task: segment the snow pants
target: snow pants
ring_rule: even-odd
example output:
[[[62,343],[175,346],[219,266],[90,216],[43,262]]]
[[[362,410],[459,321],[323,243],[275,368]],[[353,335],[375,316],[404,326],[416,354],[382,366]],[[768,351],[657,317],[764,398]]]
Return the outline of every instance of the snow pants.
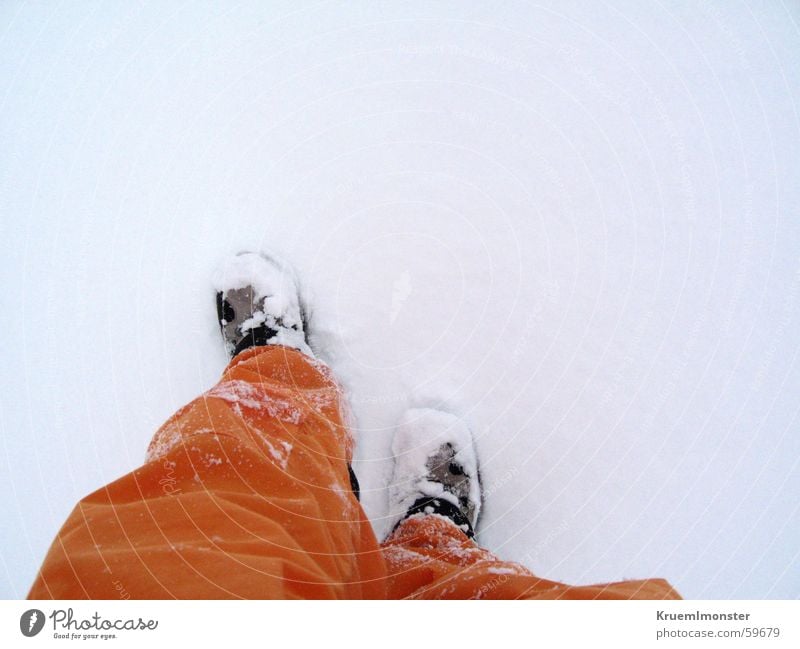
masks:
[[[622,598],[679,598],[666,581],[655,579],[576,587],[541,579],[519,564],[502,561],[478,546],[448,520],[435,516],[414,517],[401,523],[381,545],[351,488],[349,469],[353,449],[343,395],[326,366],[290,348],[267,346],[247,349],[232,360],[217,386],[178,411],[154,435],[144,465],[79,501],[54,541],[28,596],[35,599],[204,598]]]

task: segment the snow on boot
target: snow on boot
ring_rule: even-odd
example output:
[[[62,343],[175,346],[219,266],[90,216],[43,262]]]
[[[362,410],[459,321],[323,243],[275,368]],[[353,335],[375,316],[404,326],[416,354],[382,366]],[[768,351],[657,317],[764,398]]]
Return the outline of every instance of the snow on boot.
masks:
[[[257,253],[245,252],[230,258],[221,265],[211,280],[216,291],[217,311],[223,338],[228,352],[231,357],[250,347],[270,344],[288,346],[313,357],[306,340],[304,317],[295,280],[290,270],[282,267],[274,260]]]
[[[394,527],[410,516],[434,514],[448,518],[472,538],[481,506],[481,495],[476,452],[471,434],[465,423],[454,415],[439,409],[409,409],[402,417],[395,434],[392,448],[395,459],[394,475],[389,490],[390,516],[398,520]]]

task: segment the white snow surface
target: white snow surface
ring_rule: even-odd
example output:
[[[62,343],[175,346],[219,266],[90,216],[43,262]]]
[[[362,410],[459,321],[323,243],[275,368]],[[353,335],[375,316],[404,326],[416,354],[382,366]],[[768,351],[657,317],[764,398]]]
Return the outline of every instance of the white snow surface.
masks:
[[[437,454],[442,445],[450,443],[455,451],[455,460],[461,464],[466,475],[471,477],[469,498],[475,505],[475,517],[479,517],[481,504],[480,484],[478,480],[478,463],[471,434],[466,423],[453,414],[431,408],[411,408],[402,414],[398,422],[391,448],[394,459],[394,469],[389,487],[386,531],[390,531],[420,496],[439,497],[459,506],[458,497],[444,489],[441,483],[428,480],[428,460]]]
[[[226,363],[214,309],[213,270],[228,255],[247,249],[281,255],[296,271],[309,312],[311,346],[339,377],[351,400],[364,505],[380,534],[386,530],[393,432],[408,407],[436,407],[458,414],[474,433],[486,495],[478,533],[479,543],[547,578],[580,584],[628,578],[666,577],[689,598],[794,598],[799,596],[800,326],[800,117],[800,10],[791,2],[561,2],[254,2],[32,3],[0,2],[0,207],[3,355],[0,382],[1,597],[24,597],[54,535],[77,500],[140,464],[151,435],[176,409],[215,384]]]

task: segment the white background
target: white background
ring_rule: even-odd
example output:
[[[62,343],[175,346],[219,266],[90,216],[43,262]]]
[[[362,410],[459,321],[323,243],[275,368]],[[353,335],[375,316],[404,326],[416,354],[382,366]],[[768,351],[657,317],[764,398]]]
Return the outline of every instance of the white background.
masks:
[[[349,389],[357,421],[359,473],[368,512],[382,533],[392,426],[408,405],[435,404],[462,414],[477,438],[487,498],[478,539],[499,555],[522,562],[544,577],[575,583],[666,576],[685,597],[791,598],[800,596],[799,470],[800,140],[800,11],[794,2],[286,2],[3,2],[0,6],[0,186],[3,360],[0,370],[1,597],[23,597],[53,536],[76,500],[141,463],[149,436],[176,408],[212,385],[224,366],[208,276],[222,257],[245,248],[278,252],[296,266],[310,305],[312,343]]]
[[[449,619],[469,619],[469,641],[482,647],[510,638],[522,638],[547,646],[582,646],[622,648],[702,646],[723,647],[739,646],[779,649],[798,645],[797,602],[728,602],[722,601],[682,602],[547,601],[484,602],[477,605],[470,602],[336,602],[118,601],[0,602],[0,639],[6,646],[115,647],[196,647],[243,646],[262,638],[281,647],[301,640],[312,647],[338,641],[349,647],[374,647],[379,637],[381,647],[404,649],[420,642],[419,626],[397,622],[430,615],[432,606]],[[101,632],[63,630],[63,621],[55,626],[50,615],[58,609],[57,619],[65,620],[71,607],[75,625],[85,620],[91,625],[96,612],[102,620],[158,621],[156,630],[113,632],[115,639],[83,639],[83,635]],[[753,628],[779,628],[778,636],[734,639],[726,638],[657,638],[657,632],[705,631],[724,632]],[[750,615],[744,621],[660,621],[657,614],[689,614],[697,613]],[[43,613],[47,621],[35,640],[24,638],[20,632],[20,617],[34,606]],[[453,639],[452,624],[426,624],[425,642],[435,646],[445,645]],[[54,634],[77,634],[78,638],[54,638]]]

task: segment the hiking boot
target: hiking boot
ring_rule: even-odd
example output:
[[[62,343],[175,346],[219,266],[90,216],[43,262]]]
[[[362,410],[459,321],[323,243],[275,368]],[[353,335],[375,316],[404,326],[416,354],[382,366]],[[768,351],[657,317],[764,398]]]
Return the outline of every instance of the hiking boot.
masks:
[[[399,518],[394,527],[411,516],[435,515],[445,517],[463,530],[468,537],[473,537],[481,506],[481,494],[476,451],[470,431],[464,422],[452,414],[434,409],[410,409],[403,416],[396,431],[392,448],[395,459],[394,475],[389,493],[390,516]]]
[[[308,355],[314,356],[306,340],[304,314],[293,273],[274,260],[258,253],[246,252],[230,258],[224,262],[214,275],[212,282],[216,292],[217,313],[228,356],[233,357],[250,347],[264,345],[282,345],[296,349]]]

